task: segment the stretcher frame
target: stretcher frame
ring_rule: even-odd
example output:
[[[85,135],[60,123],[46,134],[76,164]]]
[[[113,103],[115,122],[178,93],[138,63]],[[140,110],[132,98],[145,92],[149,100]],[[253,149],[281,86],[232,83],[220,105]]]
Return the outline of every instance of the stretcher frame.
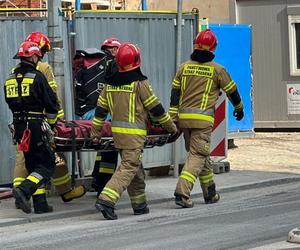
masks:
[[[113,137],[101,137],[100,143],[94,143],[91,138],[67,138],[55,136],[54,140],[56,147],[56,152],[74,152],[95,151],[102,152],[113,151],[117,150],[114,145]],[[152,148],[157,146],[161,147],[167,144],[171,138],[171,133],[166,133],[168,134],[147,135],[146,140],[144,145],[144,149]]]

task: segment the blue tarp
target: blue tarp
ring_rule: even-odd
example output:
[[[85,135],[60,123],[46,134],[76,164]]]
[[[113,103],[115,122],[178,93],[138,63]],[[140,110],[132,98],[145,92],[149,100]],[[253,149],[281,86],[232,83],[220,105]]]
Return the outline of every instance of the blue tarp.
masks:
[[[252,80],[251,73],[252,75],[251,56],[251,25],[245,25],[215,24],[210,24],[209,27],[216,33],[218,40],[218,46],[217,46],[215,62],[222,64],[227,70],[237,85],[243,101],[245,116],[242,121],[236,121],[232,114],[233,114],[233,108],[231,104],[228,105],[228,132],[246,132],[253,131],[253,123],[252,100],[251,96],[252,86]]]

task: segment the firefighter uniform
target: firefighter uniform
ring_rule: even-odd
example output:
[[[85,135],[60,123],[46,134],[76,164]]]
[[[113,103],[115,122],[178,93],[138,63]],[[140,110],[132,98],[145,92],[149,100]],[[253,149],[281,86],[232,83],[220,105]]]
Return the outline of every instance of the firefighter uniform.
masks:
[[[71,177],[66,163],[63,158],[63,156],[56,153],[55,165],[54,172],[52,177],[52,181],[63,201],[68,202],[75,198],[79,198],[85,194],[85,190],[84,186],[80,186],[73,188],[71,182]],[[23,152],[17,150],[13,185],[15,187],[19,186],[28,174],[27,170],[25,166],[25,162]],[[43,62],[39,61],[36,67],[36,70],[40,71],[46,78],[51,89],[57,94],[57,84],[51,66],[47,62]],[[59,102],[60,107],[57,115],[57,119],[64,119],[64,111],[61,107],[61,103]],[[19,66],[13,68],[11,72],[14,73]],[[15,207],[19,208],[18,203]]]
[[[168,113],[165,112],[157,97],[155,96],[147,79],[140,71],[140,56],[139,51],[136,46],[129,44],[122,44],[118,51],[116,58],[121,57],[124,53],[128,52],[133,59],[133,63],[124,62],[130,65],[129,66],[118,76],[116,78],[113,85],[107,84],[99,97],[91,135],[93,137],[100,137],[100,132],[104,122],[107,113],[109,112],[112,117],[112,130],[115,147],[120,150],[121,160],[121,164],[104,188],[99,197],[96,203],[96,208],[101,211],[106,219],[118,219],[114,212],[114,206],[120,198],[122,193],[126,188],[130,197],[133,210],[135,215],[144,214],[149,212],[146,199],[145,191],[144,172],[141,166],[141,160],[142,152],[146,138],[147,132],[146,126],[149,112],[170,132],[176,132],[177,130]],[[118,62],[120,68],[121,62]]]
[[[109,152],[97,152],[96,158],[92,175],[93,177],[93,181],[92,185],[97,192],[97,196],[99,195],[116,170],[118,162],[118,151],[111,151]],[[106,57],[105,74],[104,78],[105,82],[110,82],[117,73],[118,71],[118,67],[115,61],[115,56],[112,52],[107,49],[110,48],[114,48],[118,49],[121,44],[119,40],[115,38],[107,38],[101,45],[101,50],[105,52]]]
[[[178,180],[175,192],[175,203],[183,207],[192,207],[193,203],[190,197],[190,193],[198,177],[199,177],[205,203],[214,203],[218,201],[220,197],[216,192],[213,178],[214,174],[209,162],[211,132],[213,127],[215,107],[221,89],[225,92],[234,105],[236,111],[241,113],[244,108],[235,83],[226,71],[223,66],[211,61],[214,57],[211,51],[195,49],[191,57],[192,59],[182,64],[177,72],[172,84],[171,103],[169,111],[171,117],[179,122],[179,127],[183,130],[186,148],[188,152],[188,156]],[[211,49],[214,47],[207,47]]]
[[[55,157],[53,152],[46,137],[46,133],[42,130],[42,126],[45,122],[46,117],[49,124],[54,125],[59,107],[56,96],[50,87],[44,75],[35,68],[35,64],[25,61],[19,64],[6,80],[4,88],[5,92],[5,98],[13,114],[13,122],[15,129],[15,139],[19,145],[26,129],[32,130],[29,146],[29,151],[24,153],[25,160],[17,159],[18,163],[26,164],[27,175],[23,175],[23,179],[18,179],[19,185],[13,189],[14,195],[24,213],[31,213],[29,199],[33,194],[33,200],[35,212],[39,213],[52,210],[47,203],[45,193],[45,185],[52,175],[54,170]]]
[[[145,186],[143,169],[141,167],[141,156],[147,133],[146,129],[147,117],[147,112],[156,108],[160,105],[158,98],[154,95],[148,81],[144,80],[130,83],[125,85],[116,86],[106,85],[99,98],[98,107],[98,113],[96,109],[96,116],[93,121],[93,130],[101,131],[104,120],[101,116],[101,110],[112,113],[112,129],[115,147],[120,150],[121,159],[121,164],[113,176],[104,188],[98,198],[115,204],[119,199],[124,190],[127,188],[131,201],[133,209],[136,210],[140,207],[146,204]],[[176,131],[175,125],[172,122],[168,114],[163,112],[157,119],[171,132]]]

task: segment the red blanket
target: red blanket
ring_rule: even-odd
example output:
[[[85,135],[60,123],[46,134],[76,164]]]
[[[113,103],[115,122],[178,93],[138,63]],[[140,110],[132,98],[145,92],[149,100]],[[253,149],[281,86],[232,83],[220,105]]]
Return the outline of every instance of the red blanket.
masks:
[[[57,134],[58,137],[68,138],[72,138],[72,133],[74,133],[76,139],[77,138],[89,138],[90,136],[91,129],[92,125],[92,121],[88,120],[73,120],[75,121],[58,122],[56,126]],[[148,126],[148,134],[151,135],[167,134],[168,133],[164,129],[160,127],[156,127],[150,124]],[[101,134],[102,137],[112,137],[111,124],[111,123],[106,121],[102,129]]]

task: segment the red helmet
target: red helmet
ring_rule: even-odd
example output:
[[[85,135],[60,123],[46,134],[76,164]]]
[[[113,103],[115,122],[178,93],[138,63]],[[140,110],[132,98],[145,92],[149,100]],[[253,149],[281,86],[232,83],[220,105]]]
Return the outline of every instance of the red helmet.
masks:
[[[194,41],[194,49],[199,50],[205,50],[209,51],[213,53],[215,51],[217,44],[217,37],[209,28],[198,33]]]
[[[27,37],[25,41],[28,41],[37,43],[40,48],[42,52],[42,54],[44,54],[49,51],[50,51],[51,47],[49,38],[44,34],[41,32],[31,32]]]
[[[120,41],[116,38],[112,38],[114,37],[110,38],[109,38],[104,41],[101,45],[101,50],[105,50],[106,47],[115,47],[119,48],[121,45]]]
[[[140,55],[140,51],[138,47],[132,44],[128,43],[125,43],[120,46],[116,55],[116,61],[118,65],[119,69],[119,72],[124,72],[131,71],[139,67],[140,67],[141,63]]]
[[[32,42],[28,41],[24,41],[20,46],[17,55],[17,57],[33,57],[31,56],[36,55],[40,57],[42,56],[40,49],[37,43]]]

